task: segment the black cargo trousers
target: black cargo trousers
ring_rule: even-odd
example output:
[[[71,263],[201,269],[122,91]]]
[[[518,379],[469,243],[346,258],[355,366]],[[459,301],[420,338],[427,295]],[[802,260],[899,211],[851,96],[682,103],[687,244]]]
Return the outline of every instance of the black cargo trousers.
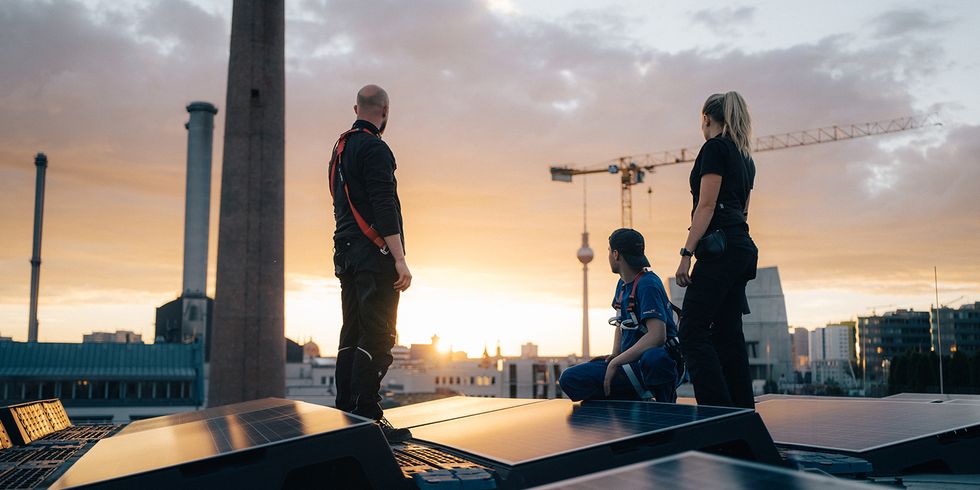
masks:
[[[391,350],[395,343],[397,309],[400,293],[392,287],[397,277],[393,259],[388,255],[384,255],[366,238],[336,238],[334,259],[336,274],[340,280],[343,318],[336,367],[337,393],[335,405],[338,409],[376,420],[382,417],[380,389],[382,380],[393,360]]]
[[[692,282],[685,293],[679,327],[679,339],[699,405],[731,406],[747,408],[754,408],[754,398],[741,317],[749,312],[745,290],[747,282],[756,277],[758,250],[748,233],[747,224],[724,229],[727,240],[727,249],[721,257],[712,259],[697,259],[691,275]]]

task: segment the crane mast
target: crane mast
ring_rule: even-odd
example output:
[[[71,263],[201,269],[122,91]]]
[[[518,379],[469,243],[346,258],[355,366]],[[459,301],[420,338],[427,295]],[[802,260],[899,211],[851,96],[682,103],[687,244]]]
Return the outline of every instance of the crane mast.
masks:
[[[941,125],[936,114],[927,114],[855,124],[838,125],[771,135],[756,138],[752,144],[754,153],[765,152],[900,132],[931,126]],[[578,169],[567,166],[551,166],[550,171],[552,180],[562,182],[572,182],[572,176],[602,173],[620,174],[621,198],[621,218],[623,227],[632,229],[632,186],[643,182],[646,172],[652,172],[659,167],[693,162],[697,155],[697,148],[683,148],[681,149],[619,157],[605,162],[605,167]]]

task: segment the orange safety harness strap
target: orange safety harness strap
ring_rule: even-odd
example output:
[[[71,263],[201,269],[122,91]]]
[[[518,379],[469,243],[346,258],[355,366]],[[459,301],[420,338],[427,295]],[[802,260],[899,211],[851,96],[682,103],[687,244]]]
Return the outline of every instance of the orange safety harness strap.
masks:
[[[378,247],[382,254],[388,255],[388,249],[384,240],[371,225],[367,223],[356,209],[351,201],[348,186],[341,172],[340,177],[343,184],[344,192],[348,203],[354,218],[363,234]],[[331,197],[334,197],[335,180],[348,137],[357,132],[362,131],[373,136],[375,134],[366,128],[350,129],[341,135],[335,145],[330,164],[330,173],[329,180]]]
[[[627,305],[627,312],[634,313],[635,309],[635,300],[636,292],[640,277],[647,271],[642,269],[635,277],[632,283],[632,287],[628,298]],[[614,308],[618,310],[621,308],[620,297],[618,293],[614,304]]]
[[[627,312],[635,315],[635,305],[636,301],[635,299],[637,287],[640,278],[647,270],[641,270],[634,279],[628,300],[627,305]],[[670,302],[671,309],[680,317],[682,311],[681,308]],[[621,308],[621,304],[619,300],[619,296],[618,293],[613,307],[618,310]]]

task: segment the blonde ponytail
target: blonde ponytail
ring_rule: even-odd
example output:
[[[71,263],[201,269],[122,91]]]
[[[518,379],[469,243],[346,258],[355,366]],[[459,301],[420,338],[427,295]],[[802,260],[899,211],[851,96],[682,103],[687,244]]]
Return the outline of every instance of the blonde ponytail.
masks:
[[[717,122],[722,123],[722,134],[732,140],[741,153],[748,159],[751,155],[751,141],[752,135],[750,114],[746,103],[740,94],[734,91],[723,94],[713,94],[706,101],[702,112]]]

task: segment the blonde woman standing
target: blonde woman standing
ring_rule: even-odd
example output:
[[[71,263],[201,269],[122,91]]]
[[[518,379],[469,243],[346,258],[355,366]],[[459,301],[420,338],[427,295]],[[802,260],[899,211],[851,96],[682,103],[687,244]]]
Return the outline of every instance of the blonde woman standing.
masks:
[[[751,121],[746,102],[736,91],[708,96],[701,113],[701,128],[705,140],[690,175],[690,186],[693,199],[692,221],[676,275],[677,285],[686,288],[679,328],[680,341],[694,388],[698,404],[754,408],[754,401],[747,355],[742,328],[742,315],[749,313],[745,291],[746,283],[756,276],[758,250],[749,234],[747,219],[751,191],[755,176],[755,166],[751,156]],[[697,258],[692,271],[691,256]]]

